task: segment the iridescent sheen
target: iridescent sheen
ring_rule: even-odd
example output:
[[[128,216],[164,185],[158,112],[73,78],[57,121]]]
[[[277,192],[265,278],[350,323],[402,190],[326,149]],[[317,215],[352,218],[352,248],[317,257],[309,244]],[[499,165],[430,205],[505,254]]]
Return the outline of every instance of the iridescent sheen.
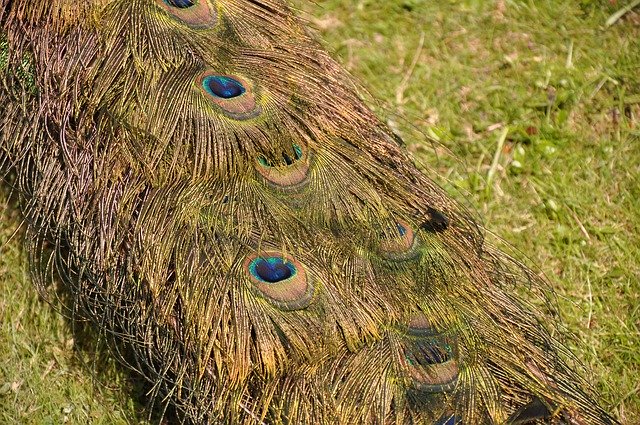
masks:
[[[178,8],[183,9],[191,7],[195,5],[195,1],[189,0],[164,0],[168,5],[174,7]]]
[[[242,83],[228,76],[208,76],[203,79],[203,86],[206,91],[213,96],[215,96],[224,99],[231,99],[240,96],[246,92],[246,88],[242,84]]]

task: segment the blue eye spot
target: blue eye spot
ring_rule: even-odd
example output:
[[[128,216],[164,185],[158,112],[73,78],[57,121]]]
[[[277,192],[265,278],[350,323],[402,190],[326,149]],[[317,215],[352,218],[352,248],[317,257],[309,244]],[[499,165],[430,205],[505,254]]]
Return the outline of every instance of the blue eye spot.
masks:
[[[405,236],[409,231],[405,225],[399,222],[395,222],[395,230],[392,226],[387,227],[386,232],[380,232],[380,237],[384,239],[388,239],[401,238]]]
[[[195,0],[164,0],[167,5],[181,9],[185,9],[194,6],[196,2]]]
[[[302,149],[299,145],[295,144],[293,146],[295,154],[295,160],[298,160],[302,158],[303,157],[303,153]]]
[[[253,260],[250,265],[250,270],[253,275],[260,280],[269,283],[276,283],[288,279],[293,276],[296,272],[295,266],[289,262],[285,263],[282,258],[274,257],[260,258],[260,257]]]
[[[253,292],[270,303],[275,307],[285,311],[305,309],[311,302],[314,294],[314,287],[311,280],[307,276],[304,266],[296,260],[277,251],[262,251],[264,252],[247,255],[243,267],[248,276]]]
[[[237,97],[245,93],[246,91],[245,87],[238,81],[230,77],[224,76],[206,76],[202,82],[203,87],[210,95],[224,99],[229,99]]]
[[[294,144],[293,146],[294,150],[294,158],[291,158],[287,153],[283,153],[283,158],[287,166],[291,165],[296,161],[302,158],[303,155],[302,150],[300,146]]]
[[[264,167],[272,167],[271,163],[265,158],[265,157],[262,156],[258,157],[258,162]]]

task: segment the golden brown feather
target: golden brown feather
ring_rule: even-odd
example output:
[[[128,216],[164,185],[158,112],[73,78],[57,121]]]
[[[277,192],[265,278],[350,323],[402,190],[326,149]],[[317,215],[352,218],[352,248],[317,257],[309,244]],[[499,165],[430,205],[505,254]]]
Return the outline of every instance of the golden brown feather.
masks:
[[[1,65],[0,163],[4,173],[15,173],[28,229],[27,242],[36,284],[46,293],[50,269],[57,271],[73,296],[77,319],[89,319],[114,346],[127,348],[132,355],[121,360],[153,384],[152,398],[169,401],[185,421],[193,423],[529,423],[614,423],[593,400],[583,379],[565,362],[568,354],[533,310],[510,291],[515,283],[541,284],[531,272],[485,244],[478,226],[445,192],[418,171],[391,131],[360,100],[356,83],[311,38],[284,2],[276,0],[95,0],[90,2],[3,0],[0,15],[6,54]]]

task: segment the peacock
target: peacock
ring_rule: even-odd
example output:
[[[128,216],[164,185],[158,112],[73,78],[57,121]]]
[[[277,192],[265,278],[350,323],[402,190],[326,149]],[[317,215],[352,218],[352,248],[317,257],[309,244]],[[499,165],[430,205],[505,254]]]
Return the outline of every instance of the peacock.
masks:
[[[535,273],[485,242],[478,220],[417,168],[400,138],[362,102],[362,89],[321,47],[285,1],[273,0],[0,0],[0,172],[19,195],[33,281],[45,293],[58,278],[72,298],[71,314],[77,320],[89,320],[120,361],[149,382],[149,398],[174,409],[178,421],[196,424],[612,424],[616,421],[602,409],[543,315],[513,289],[526,282],[533,291],[543,284]]]

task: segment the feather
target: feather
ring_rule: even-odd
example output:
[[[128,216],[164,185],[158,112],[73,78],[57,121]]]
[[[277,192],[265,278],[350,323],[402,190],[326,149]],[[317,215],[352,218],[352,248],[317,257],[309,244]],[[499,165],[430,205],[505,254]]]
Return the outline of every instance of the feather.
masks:
[[[480,227],[458,204],[417,169],[395,135],[361,102],[358,85],[319,47],[285,3],[278,0],[92,0],[79,5],[69,0],[1,0],[2,43],[0,100],[7,105],[0,118],[0,163],[3,175],[14,172],[27,227],[27,244],[35,282],[46,294],[52,272],[57,273],[74,300],[74,319],[91,321],[102,337],[131,354],[119,359],[149,381],[154,400],[171,403],[181,418],[190,423],[400,423],[451,424],[506,423],[574,417],[597,425],[615,422],[592,398],[583,379],[565,362],[566,351],[536,314],[507,289],[517,281],[540,283],[530,271],[484,243]]]

